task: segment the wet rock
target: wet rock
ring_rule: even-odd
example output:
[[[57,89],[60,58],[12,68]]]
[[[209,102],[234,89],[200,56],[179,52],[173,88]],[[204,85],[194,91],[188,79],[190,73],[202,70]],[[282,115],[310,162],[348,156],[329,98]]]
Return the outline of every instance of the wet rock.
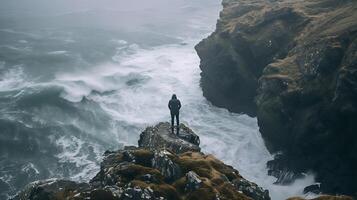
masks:
[[[292,183],[297,179],[306,177],[305,176],[302,172],[294,171],[293,171],[287,167],[287,163],[288,161],[285,157],[281,155],[277,155],[274,160],[267,161],[268,175],[276,177],[277,179],[274,184],[287,185]]]
[[[215,105],[227,108],[231,111],[257,116],[260,131],[270,152],[274,153],[281,152],[287,157],[282,166],[269,172],[278,178],[278,183],[288,184],[301,176],[302,172],[313,171],[317,181],[321,183],[321,190],[328,193],[355,194],[357,187],[354,183],[357,178],[357,158],[354,153],[357,149],[357,138],[355,134],[357,127],[357,93],[357,22],[356,1],[324,0],[304,1],[224,0],[222,11],[215,30],[209,37],[201,41],[195,48],[201,60],[201,84],[204,96]]]
[[[320,188],[320,184],[312,184],[314,185],[310,185],[304,188],[303,193],[305,194],[310,193],[319,194],[321,193]]]
[[[141,147],[126,147],[122,150],[105,152],[101,166],[100,171],[90,180],[89,184],[82,184],[69,181],[42,181],[31,184],[16,197],[15,200],[37,200],[76,199],[81,200],[85,199],[100,200],[104,199],[113,200],[179,200],[183,199],[192,200],[202,199],[203,200],[219,199],[242,200],[250,200],[256,196],[258,200],[263,199],[269,199],[269,197],[260,198],[262,195],[259,187],[240,176],[238,171],[220,161],[213,156],[199,152],[198,141],[195,134],[189,129],[182,128],[182,131],[192,136],[182,138],[174,137],[165,132],[167,128],[167,124],[161,122],[154,131],[152,127],[148,128],[141,138]],[[164,148],[159,145],[155,148],[154,144],[159,144],[159,142],[163,142],[168,145]],[[237,180],[241,180],[238,187],[235,186]],[[195,138],[192,143],[188,142],[189,138]]]
[[[16,200],[47,200],[54,199],[57,197],[63,197],[70,194],[77,193],[81,191],[85,190],[89,188],[89,185],[85,183],[77,183],[72,181],[52,179],[48,179],[48,180],[37,181],[30,184],[13,199]]]
[[[269,190],[265,190],[257,185],[244,179],[237,179],[233,181],[234,186],[240,191],[246,195],[250,197],[255,200],[270,200],[269,194]]]
[[[125,190],[121,198],[121,200],[165,200],[165,198],[163,197],[155,197],[155,196],[152,189],[148,187],[149,188],[142,189],[139,187],[130,187],[126,189]]]
[[[176,135],[171,133],[171,124],[167,123],[160,123],[153,127],[148,127],[140,134],[140,138],[138,142],[139,147],[143,147],[155,150],[156,149],[165,148],[175,153],[181,153],[189,151],[193,151],[200,152],[199,141],[199,137],[190,129],[184,125],[180,123],[180,135],[182,135],[182,138]]]
[[[201,181],[196,173],[192,171],[189,171],[186,175],[187,182],[185,187],[185,191],[192,191],[196,190],[201,187],[202,183],[202,181]]]
[[[159,170],[164,177],[170,182],[176,180],[183,175],[182,174],[180,167],[170,159],[169,155],[172,156],[174,156],[172,154],[167,151],[163,150],[162,150],[155,152],[154,158],[152,160],[152,167]]]

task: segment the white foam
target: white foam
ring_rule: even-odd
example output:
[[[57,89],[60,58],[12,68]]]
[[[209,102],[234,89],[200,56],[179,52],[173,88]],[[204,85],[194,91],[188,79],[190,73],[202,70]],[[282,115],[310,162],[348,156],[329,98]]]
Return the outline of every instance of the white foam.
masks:
[[[26,87],[26,86],[31,84],[32,83],[26,80],[26,75],[24,74],[23,67],[22,65],[16,65],[6,70],[5,69],[3,73],[0,73],[0,91],[9,91],[16,90],[20,88]],[[6,64],[3,61],[3,65],[0,69]]]
[[[18,42],[23,44],[27,44],[29,42],[26,40],[18,40]]]
[[[203,97],[199,82],[200,77],[199,60],[192,46],[198,41],[187,41],[187,45],[169,45],[148,49],[140,49],[135,53],[122,59],[119,65],[98,66],[97,70],[103,72],[90,77],[91,81],[108,88],[108,83],[103,80],[103,75],[117,81],[118,88],[109,88],[115,90],[111,93],[106,95],[90,94],[86,97],[99,103],[106,112],[111,115],[114,120],[135,126],[141,127],[161,121],[168,121],[169,115],[167,103],[172,93],[176,93],[183,103],[181,119],[190,126],[200,135],[202,148],[204,152],[213,154],[227,163],[238,169],[243,176],[269,190],[272,198],[279,200],[292,196],[301,195],[304,187],[313,183],[315,179],[311,175],[288,186],[282,186],[274,185],[276,178],[267,175],[266,162],[273,157],[267,150],[260,134],[256,118],[251,118],[245,115],[235,114],[213,106]],[[142,83],[138,82],[134,88],[123,84],[130,73],[147,77],[146,81]],[[138,134],[123,136],[119,131],[117,138],[128,141],[136,141]],[[92,83],[91,88],[99,89]]]
[[[98,157],[94,160],[88,159],[88,155],[85,153],[83,153],[83,148],[87,147],[82,139],[74,136],[64,136],[56,140],[56,145],[62,148],[64,150],[56,156],[58,157],[60,163],[66,164],[71,163],[75,164],[77,172],[78,170],[81,172],[77,173],[72,171],[71,179],[77,181],[86,181],[90,180],[93,176],[95,174],[99,171],[99,166],[97,162],[100,160],[100,155],[103,150],[99,146],[98,144],[91,143],[90,146],[93,147],[93,153]]]
[[[60,50],[58,51],[52,51],[47,53],[47,54],[52,55],[64,55],[68,53],[68,52],[64,50]]]
[[[38,175],[40,174],[39,170],[37,169],[33,163],[30,162],[28,163],[22,167],[21,171],[26,172],[24,173],[31,174],[29,173],[33,172]]]
[[[169,121],[167,103],[172,93],[176,93],[182,102],[181,119],[198,133],[202,141],[201,146],[204,152],[213,154],[220,159],[238,169],[243,176],[269,190],[273,200],[280,200],[292,196],[301,195],[303,187],[313,183],[314,181],[312,174],[288,186],[280,186],[272,184],[276,179],[267,175],[266,162],[273,157],[267,150],[260,134],[256,119],[245,115],[235,114],[211,105],[203,96],[199,84],[200,78],[199,59],[193,47],[201,38],[213,31],[215,19],[208,26],[206,22],[207,15],[202,15],[191,19],[188,26],[193,33],[187,33],[182,45],[165,45],[143,50],[139,45],[122,40],[112,40],[117,46],[117,52],[111,61],[83,71],[57,74],[55,80],[48,83],[30,85],[34,88],[39,87],[58,86],[64,89],[60,97],[72,102],[79,102],[85,97],[98,103],[111,119],[109,123],[108,131],[103,139],[111,143],[115,141],[119,144],[128,144],[135,145],[141,129],[148,125],[152,125],[160,121]],[[90,139],[73,136],[69,133],[55,141],[57,145],[64,150],[56,156],[62,164],[73,163],[80,171],[71,172],[74,180],[88,180],[99,171],[99,156],[106,148],[94,142],[90,143],[97,158],[93,162],[85,153],[85,147]],[[0,91],[16,89],[25,86],[25,78],[21,66],[17,66],[0,76]],[[70,119],[75,127],[88,132],[85,127],[81,127],[77,119]],[[53,51],[48,54],[60,55],[69,53],[65,51]],[[199,39],[190,40],[186,38],[196,38],[197,34],[201,35]],[[13,33],[14,30],[0,30]]]

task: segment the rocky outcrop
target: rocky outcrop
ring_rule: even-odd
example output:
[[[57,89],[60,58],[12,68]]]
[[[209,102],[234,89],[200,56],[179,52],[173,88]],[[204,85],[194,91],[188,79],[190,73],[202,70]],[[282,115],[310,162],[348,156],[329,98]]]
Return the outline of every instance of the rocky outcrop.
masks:
[[[28,186],[13,199],[20,200],[56,200],[67,199],[80,200],[85,199],[100,200],[104,199],[109,200],[184,200],[195,200],[199,199],[206,200],[253,200],[269,200],[270,198],[267,190],[264,190],[255,184],[245,179],[232,167],[223,163],[211,155],[206,155],[199,151],[199,137],[195,134],[188,127],[181,125],[181,137],[172,134],[167,123],[160,123],[157,125],[146,129],[141,135],[139,142],[139,147],[130,146],[118,151],[109,151],[105,152],[100,171],[89,183],[77,183],[70,181],[52,179],[33,183]]]
[[[352,0],[311,0],[307,1],[265,0],[223,0],[224,8],[220,15],[215,32],[195,47],[201,59],[202,78],[201,83],[204,95],[216,105],[225,107],[232,111],[257,115],[260,130],[270,151],[283,153],[274,161],[269,163],[270,173],[278,177],[280,183],[288,183],[306,171],[314,171],[317,181],[321,183],[321,190],[329,193],[356,194],[357,166],[357,135],[357,56],[357,2]]]
[[[180,124],[180,129],[178,137],[174,134],[166,134],[171,132],[171,125],[167,122],[162,122],[153,127],[148,127],[140,134],[140,138],[138,142],[139,147],[143,147],[148,148],[153,150],[163,148],[167,148],[176,153],[180,153],[189,151],[198,152],[200,151],[200,146],[199,148],[200,141],[198,136],[190,129],[182,124]]]

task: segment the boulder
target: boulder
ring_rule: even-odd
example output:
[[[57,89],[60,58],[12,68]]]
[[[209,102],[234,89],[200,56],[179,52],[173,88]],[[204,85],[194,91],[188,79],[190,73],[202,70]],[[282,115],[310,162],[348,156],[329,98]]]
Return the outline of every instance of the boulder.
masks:
[[[138,142],[139,147],[149,148],[154,150],[162,148],[167,149],[175,153],[181,153],[189,151],[193,151],[198,152],[200,151],[200,147],[198,146],[200,142],[199,137],[190,129],[184,125],[180,123],[180,129],[179,136],[171,132],[171,125],[166,122],[162,122],[153,127],[148,127],[140,134],[140,138]]]
[[[200,188],[202,184],[202,180],[200,180],[197,174],[193,171],[189,171],[186,175],[186,178],[187,182],[185,187],[185,191],[194,191]]]

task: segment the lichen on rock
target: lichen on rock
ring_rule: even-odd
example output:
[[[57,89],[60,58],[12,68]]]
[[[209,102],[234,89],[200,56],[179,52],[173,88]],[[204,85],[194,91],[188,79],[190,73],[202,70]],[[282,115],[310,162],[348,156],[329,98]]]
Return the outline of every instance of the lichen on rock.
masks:
[[[66,199],[81,200],[88,199],[99,200],[103,199],[116,200],[193,200],[201,199],[204,200],[270,200],[268,191],[245,179],[232,167],[223,163],[212,155],[206,155],[200,151],[198,146],[199,137],[190,129],[182,124],[181,127],[184,137],[179,137],[172,134],[166,123],[160,123],[157,125],[146,129],[141,135],[139,143],[139,147],[129,146],[117,151],[109,151],[105,152],[100,171],[91,179],[89,183],[78,183],[70,181],[60,180],[48,180],[36,182],[31,184],[14,198],[16,200],[55,200]]]

